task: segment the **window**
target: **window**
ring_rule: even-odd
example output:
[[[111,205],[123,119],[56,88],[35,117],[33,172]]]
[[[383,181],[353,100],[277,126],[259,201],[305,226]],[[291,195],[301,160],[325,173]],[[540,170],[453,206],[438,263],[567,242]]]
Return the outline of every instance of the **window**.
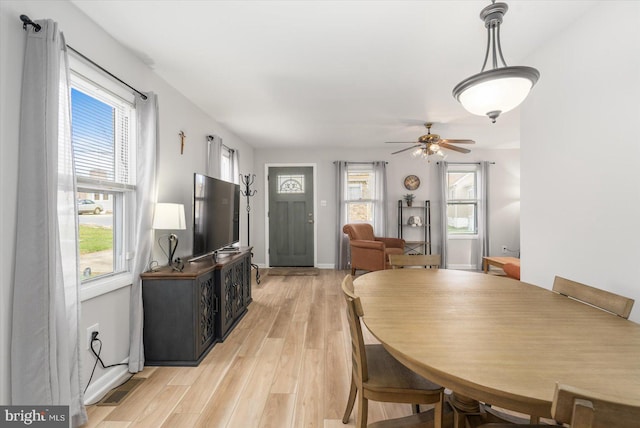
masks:
[[[347,190],[345,199],[347,207],[346,206],[347,223],[365,223],[374,224],[375,190],[376,185],[375,180],[376,175],[372,164],[357,164],[353,165],[349,164],[347,170]]]
[[[447,172],[447,225],[449,234],[477,234],[478,214],[478,171],[476,165],[454,165],[449,166]]]
[[[100,85],[78,73],[73,66],[72,60],[71,89],[72,137],[77,185],[77,208],[79,231],[79,261],[80,277],[83,284],[101,278],[129,272],[134,235],[133,216],[135,209],[135,111],[131,101],[126,100],[115,94],[111,89]]]

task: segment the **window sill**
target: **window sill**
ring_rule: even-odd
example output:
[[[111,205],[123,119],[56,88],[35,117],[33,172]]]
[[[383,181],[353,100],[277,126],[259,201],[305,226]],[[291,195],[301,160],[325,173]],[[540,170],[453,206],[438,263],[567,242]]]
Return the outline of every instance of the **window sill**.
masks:
[[[81,285],[80,292],[80,298],[81,302],[106,294],[121,288],[131,286],[132,282],[132,276],[130,272],[111,276],[106,278],[93,281],[88,284]]]
[[[475,234],[449,234],[448,233],[447,238],[451,240],[477,240],[479,235]]]

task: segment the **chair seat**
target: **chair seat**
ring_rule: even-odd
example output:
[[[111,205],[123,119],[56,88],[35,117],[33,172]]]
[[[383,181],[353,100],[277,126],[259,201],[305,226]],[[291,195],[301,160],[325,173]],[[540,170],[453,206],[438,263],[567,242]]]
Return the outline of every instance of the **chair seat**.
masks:
[[[443,391],[444,388],[418,375],[400,363],[391,355],[384,348],[381,344],[371,344],[365,346],[368,368],[369,379],[366,383],[369,389],[397,393],[414,393],[418,390],[423,390],[427,392]]]

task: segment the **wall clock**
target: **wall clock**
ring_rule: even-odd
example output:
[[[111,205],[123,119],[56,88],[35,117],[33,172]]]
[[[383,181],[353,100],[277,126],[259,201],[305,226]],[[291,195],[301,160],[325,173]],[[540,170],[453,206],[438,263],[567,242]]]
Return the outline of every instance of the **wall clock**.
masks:
[[[420,185],[420,180],[418,176],[414,175],[409,175],[405,177],[404,182],[404,187],[408,190],[413,190],[411,191],[418,189]]]

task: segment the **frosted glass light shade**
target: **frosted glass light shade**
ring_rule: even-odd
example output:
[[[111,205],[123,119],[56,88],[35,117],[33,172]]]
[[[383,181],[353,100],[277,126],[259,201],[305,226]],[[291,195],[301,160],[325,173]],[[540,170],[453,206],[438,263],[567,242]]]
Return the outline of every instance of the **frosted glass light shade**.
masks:
[[[183,204],[167,203],[156,203],[152,228],[154,229],[169,230],[182,230],[186,229],[184,206]]]
[[[453,90],[453,95],[463,106],[466,110],[473,114],[482,116],[486,115],[495,121],[498,116],[515,108],[523,102],[539,78],[539,72],[531,67],[519,66],[515,67],[503,67],[476,74],[459,83]]]

